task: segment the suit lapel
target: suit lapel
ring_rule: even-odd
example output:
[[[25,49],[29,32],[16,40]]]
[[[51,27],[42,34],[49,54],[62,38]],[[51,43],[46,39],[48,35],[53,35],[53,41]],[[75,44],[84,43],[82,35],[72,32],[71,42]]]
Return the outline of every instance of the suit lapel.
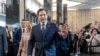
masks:
[[[22,35],[22,29],[20,28],[21,29],[17,32],[19,32],[19,36]]]
[[[40,23],[37,27],[37,31],[40,36],[42,36],[41,26]]]
[[[46,26],[45,32],[44,33],[44,37],[45,37],[47,33],[50,28],[51,24],[50,26],[50,22],[48,22]]]

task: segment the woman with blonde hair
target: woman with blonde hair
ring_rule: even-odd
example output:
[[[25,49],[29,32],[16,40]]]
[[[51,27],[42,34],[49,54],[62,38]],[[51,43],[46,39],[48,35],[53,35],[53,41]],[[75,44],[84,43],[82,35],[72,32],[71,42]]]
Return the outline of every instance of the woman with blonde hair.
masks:
[[[32,25],[28,20],[26,23],[26,32],[24,33],[23,34],[21,38],[19,49],[17,56],[27,56],[27,52],[28,44],[28,39],[29,41],[31,31]]]

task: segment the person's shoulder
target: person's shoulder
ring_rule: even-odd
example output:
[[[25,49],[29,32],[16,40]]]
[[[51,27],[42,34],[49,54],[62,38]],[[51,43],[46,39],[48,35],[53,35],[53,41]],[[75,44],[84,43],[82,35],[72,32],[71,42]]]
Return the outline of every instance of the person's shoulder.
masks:
[[[20,31],[21,29],[22,28],[18,28],[17,30],[16,28],[16,31]]]
[[[40,25],[38,24],[33,26],[32,25],[32,29],[34,29],[38,27]]]
[[[57,28],[57,24],[51,22],[49,23],[53,26],[56,26]]]
[[[21,28],[17,28],[19,29],[16,29],[15,33],[17,33],[21,32]]]
[[[100,38],[100,34],[98,34],[95,36]]]
[[[56,25],[56,24],[51,22],[52,25]]]
[[[68,30],[68,33],[72,34],[72,32]]]

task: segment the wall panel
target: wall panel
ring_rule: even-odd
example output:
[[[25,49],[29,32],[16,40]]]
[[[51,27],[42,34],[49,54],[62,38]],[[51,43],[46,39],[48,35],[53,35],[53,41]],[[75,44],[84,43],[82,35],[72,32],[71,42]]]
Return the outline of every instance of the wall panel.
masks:
[[[82,28],[84,26],[89,23],[94,23],[95,21],[99,21],[100,23],[100,9],[84,9],[80,10],[68,10],[68,23],[71,29],[71,30],[75,31]],[[53,15],[53,19],[57,18],[56,17],[55,15],[56,13],[57,12],[52,12],[54,13],[51,15]]]

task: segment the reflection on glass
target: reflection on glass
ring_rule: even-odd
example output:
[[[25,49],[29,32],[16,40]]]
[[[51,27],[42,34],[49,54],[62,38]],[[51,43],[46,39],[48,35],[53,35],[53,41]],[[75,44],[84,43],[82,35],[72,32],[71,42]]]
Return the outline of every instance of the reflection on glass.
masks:
[[[15,27],[19,27],[19,2],[16,0],[7,0],[6,3],[7,1],[6,10],[6,24],[8,24],[9,26],[9,24],[14,26]]]
[[[6,25],[6,0],[0,0],[0,26],[1,26],[5,27]]]
[[[6,11],[6,0],[0,0],[0,14],[5,15]]]

